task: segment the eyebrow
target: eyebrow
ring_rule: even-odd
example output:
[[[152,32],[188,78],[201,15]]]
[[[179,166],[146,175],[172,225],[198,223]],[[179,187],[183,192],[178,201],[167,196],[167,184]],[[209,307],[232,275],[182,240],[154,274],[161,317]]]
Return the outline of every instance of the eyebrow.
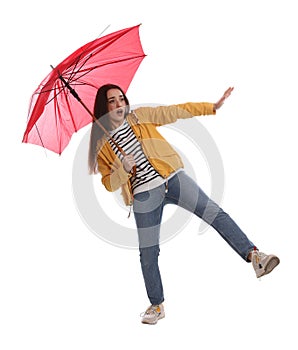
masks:
[[[112,100],[116,98],[116,96],[112,96],[108,98],[108,101]],[[117,97],[125,97],[123,96],[125,95],[121,94]]]

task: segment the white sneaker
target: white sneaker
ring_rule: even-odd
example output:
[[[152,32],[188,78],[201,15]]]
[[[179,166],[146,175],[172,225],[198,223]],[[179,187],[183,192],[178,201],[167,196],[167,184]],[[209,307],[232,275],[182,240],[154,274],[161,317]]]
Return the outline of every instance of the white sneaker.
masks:
[[[257,277],[258,278],[265,275],[270,273],[280,262],[279,258],[277,256],[273,255],[267,255],[263,253],[256,250],[252,252],[251,261]]]
[[[151,324],[153,325],[157,323],[158,321],[159,320],[165,317],[165,314],[163,304],[159,304],[161,305],[153,305],[149,306],[145,312],[140,315],[142,318],[142,323],[147,324]]]

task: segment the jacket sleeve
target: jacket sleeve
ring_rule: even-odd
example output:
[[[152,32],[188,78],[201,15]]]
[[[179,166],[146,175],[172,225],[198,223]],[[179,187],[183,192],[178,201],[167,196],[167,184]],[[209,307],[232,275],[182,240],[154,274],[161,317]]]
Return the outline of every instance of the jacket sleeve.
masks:
[[[148,122],[153,123],[158,126],[168,124],[173,123],[179,119],[185,119],[190,118],[196,116],[216,114],[213,108],[213,103],[199,102],[201,103],[187,103],[168,106],[148,107],[141,107],[136,110],[137,115],[141,122]]]
[[[106,189],[111,192],[118,190],[122,185],[126,184],[132,175],[124,170],[122,163],[118,157],[114,158],[113,162],[109,161],[107,157],[104,154],[101,150],[98,154],[97,159],[98,165],[98,169],[102,176],[101,180]]]
[[[175,105],[179,108],[183,109],[183,110],[188,112],[193,116],[210,115],[214,115],[216,114],[216,110],[214,110],[214,105],[213,103],[201,102],[199,103],[187,103]]]

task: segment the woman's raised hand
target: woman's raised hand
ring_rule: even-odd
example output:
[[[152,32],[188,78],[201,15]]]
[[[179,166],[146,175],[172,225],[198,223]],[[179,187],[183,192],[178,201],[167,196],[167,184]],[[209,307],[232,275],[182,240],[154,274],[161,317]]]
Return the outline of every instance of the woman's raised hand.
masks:
[[[226,99],[230,96],[234,88],[235,87],[229,87],[225,92],[222,97],[217,101],[219,102],[214,103],[214,111],[215,111],[221,107],[224,103]]]

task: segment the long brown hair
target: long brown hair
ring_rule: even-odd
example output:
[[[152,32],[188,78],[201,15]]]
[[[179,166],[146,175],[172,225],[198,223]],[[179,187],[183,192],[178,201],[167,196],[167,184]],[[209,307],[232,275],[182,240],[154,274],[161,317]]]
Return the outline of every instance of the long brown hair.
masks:
[[[105,129],[109,130],[108,110],[107,97],[107,92],[111,89],[116,89],[120,90],[123,95],[126,104],[128,107],[129,102],[125,94],[122,89],[118,86],[114,84],[107,84],[100,87],[97,92],[94,105],[94,110],[93,112],[96,119],[103,125]],[[104,133],[102,129],[98,125],[96,121],[93,121],[90,137],[89,146],[89,154],[88,158],[89,174],[95,174],[98,172],[97,167],[97,145],[98,141],[103,137]]]

